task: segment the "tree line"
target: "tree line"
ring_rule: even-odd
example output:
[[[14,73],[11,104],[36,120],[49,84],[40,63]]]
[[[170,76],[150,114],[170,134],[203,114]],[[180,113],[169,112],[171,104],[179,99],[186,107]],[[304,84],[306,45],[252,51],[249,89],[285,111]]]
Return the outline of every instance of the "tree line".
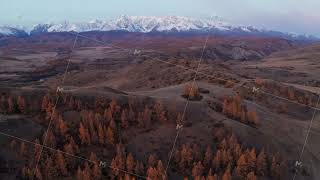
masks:
[[[283,85],[283,84],[274,81],[257,78],[256,80],[255,78],[254,84],[259,88],[261,88],[269,93],[274,94],[274,95],[283,97],[292,101],[294,101],[305,105],[312,106],[316,106],[317,96],[316,94],[305,91],[300,90],[292,86]],[[262,99],[261,95],[257,97]]]

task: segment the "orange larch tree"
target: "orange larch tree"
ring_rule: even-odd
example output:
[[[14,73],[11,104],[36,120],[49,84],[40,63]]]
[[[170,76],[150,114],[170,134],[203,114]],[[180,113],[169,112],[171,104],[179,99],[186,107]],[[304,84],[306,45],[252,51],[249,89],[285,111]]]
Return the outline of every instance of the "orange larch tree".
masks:
[[[68,173],[66,166],[65,160],[63,155],[62,155],[61,151],[58,151],[56,155],[56,168],[60,170],[61,175],[66,176]]]

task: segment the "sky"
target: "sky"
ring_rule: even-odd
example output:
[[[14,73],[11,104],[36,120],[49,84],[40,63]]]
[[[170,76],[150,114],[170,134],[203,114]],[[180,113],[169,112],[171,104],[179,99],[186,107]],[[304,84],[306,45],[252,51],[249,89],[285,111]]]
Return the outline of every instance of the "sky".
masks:
[[[94,19],[108,19],[115,18],[122,15],[130,15],[159,16],[174,15],[201,18],[207,18],[213,15],[219,16],[231,24],[244,25],[251,25],[256,27],[289,32],[295,32],[301,34],[311,34],[320,37],[320,0],[0,0],[0,25],[17,25],[30,26],[38,23],[57,22],[66,20],[73,21],[88,21]]]

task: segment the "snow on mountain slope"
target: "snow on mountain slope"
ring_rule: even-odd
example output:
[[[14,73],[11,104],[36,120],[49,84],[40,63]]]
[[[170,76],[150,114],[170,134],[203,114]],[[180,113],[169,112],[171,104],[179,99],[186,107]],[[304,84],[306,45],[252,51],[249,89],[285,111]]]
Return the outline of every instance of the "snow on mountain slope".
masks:
[[[0,36],[26,36],[28,35],[26,31],[21,28],[17,28],[6,26],[0,26]]]

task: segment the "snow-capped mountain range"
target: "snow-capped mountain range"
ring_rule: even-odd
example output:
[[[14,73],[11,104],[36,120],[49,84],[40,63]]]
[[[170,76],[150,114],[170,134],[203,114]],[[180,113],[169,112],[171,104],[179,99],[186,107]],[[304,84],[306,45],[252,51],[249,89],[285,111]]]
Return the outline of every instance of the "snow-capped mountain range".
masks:
[[[56,32],[66,32],[73,31],[77,32],[100,31],[117,31],[140,32],[144,33],[157,32],[190,32],[197,33],[209,31],[213,33],[229,35],[251,35],[260,35],[273,36],[294,39],[300,39],[309,40],[316,39],[316,37],[307,35],[299,35],[291,33],[285,33],[277,31],[266,30],[255,28],[251,26],[241,26],[231,25],[220,18],[216,16],[209,19],[199,19],[176,16],[166,16],[162,17],[148,16],[122,16],[118,18],[110,20],[95,20],[88,22],[84,22],[72,23],[68,21],[65,21],[61,23],[52,23],[38,24],[28,29],[4,26],[0,28],[0,36],[25,36],[39,33]]]
[[[44,24],[38,25],[33,28],[35,30],[44,30],[50,32],[74,31],[78,32],[93,31],[99,31],[122,30],[132,32],[142,32],[146,33],[154,31],[162,32],[165,31],[178,31],[203,30],[214,28],[223,29],[221,30],[227,29],[227,24],[217,18],[211,20],[205,19],[196,19],[183,17],[173,16],[158,17],[150,16],[122,16],[118,18],[110,20],[103,21],[99,20],[94,20],[89,22],[81,23],[70,23],[66,21],[62,23],[58,24]]]

